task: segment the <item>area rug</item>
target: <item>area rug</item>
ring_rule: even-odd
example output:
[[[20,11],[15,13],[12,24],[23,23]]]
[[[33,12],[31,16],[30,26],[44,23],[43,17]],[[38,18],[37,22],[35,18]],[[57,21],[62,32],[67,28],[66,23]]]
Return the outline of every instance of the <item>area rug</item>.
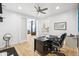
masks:
[[[9,48],[1,50],[0,51],[0,56],[18,56],[18,55],[15,48],[13,47]]]

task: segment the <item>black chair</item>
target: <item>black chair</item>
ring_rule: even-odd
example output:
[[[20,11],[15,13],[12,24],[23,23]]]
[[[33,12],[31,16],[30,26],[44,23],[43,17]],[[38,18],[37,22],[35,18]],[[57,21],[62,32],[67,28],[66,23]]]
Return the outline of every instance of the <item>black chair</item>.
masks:
[[[60,49],[63,45],[64,39],[65,39],[67,34],[65,33],[63,34],[62,34],[60,38],[54,38],[57,40],[53,40],[52,43],[51,50],[58,51],[60,51]]]

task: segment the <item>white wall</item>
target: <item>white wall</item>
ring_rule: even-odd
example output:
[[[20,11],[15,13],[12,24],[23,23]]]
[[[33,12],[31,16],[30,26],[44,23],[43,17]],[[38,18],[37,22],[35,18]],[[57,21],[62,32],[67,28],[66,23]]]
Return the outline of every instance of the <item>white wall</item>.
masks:
[[[20,15],[20,14],[9,11],[5,10],[3,10],[3,18],[4,16],[3,22],[0,22],[0,47],[3,47],[5,45],[5,41],[3,39],[3,35],[6,33],[11,33],[12,35],[12,39],[10,40],[10,44],[14,44],[20,42],[21,42],[26,39],[24,38],[25,34],[26,30],[25,32],[26,25],[25,27],[24,23],[25,25],[24,20],[25,20],[27,19],[23,18],[25,16]]]
[[[24,42],[27,38],[27,18],[26,17],[22,17],[21,22],[21,37],[20,35],[21,39],[20,42],[22,43],[23,40]]]
[[[69,35],[70,34],[75,34],[75,36],[78,32],[78,28],[77,23],[78,25],[78,21],[77,17],[78,19],[77,15],[78,17],[77,13],[77,9],[75,9],[65,12],[54,15],[53,15],[50,17],[43,19],[39,19],[38,22],[38,28],[39,26],[38,31],[38,36],[42,35],[43,34],[42,31],[42,25],[46,20],[47,22],[48,25],[49,23],[49,34],[56,35],[60,35],[65,32]],[[54,23],[56,23],[57,22],[67,22],[67,30],[54,30]]]
[[[37,20],[37,27],[36,25],[37,31],[37,36],[41,36],[45,34],[43,26],[44,24],[48,27],[50,24],[49,20],[43,20],[45,19],[41,20],[39,20],[41,19]]]

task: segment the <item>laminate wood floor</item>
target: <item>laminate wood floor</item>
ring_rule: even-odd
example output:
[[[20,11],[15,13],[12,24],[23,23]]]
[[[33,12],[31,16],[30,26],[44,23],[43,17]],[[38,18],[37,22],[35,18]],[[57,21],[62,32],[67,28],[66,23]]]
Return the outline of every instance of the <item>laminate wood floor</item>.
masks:
[[[36,50],[34,53],[34,40],[35,36],[28,35],[27,38],[27,40],[25,42],[21,43],[19,43],[15,45],[14,46],[17,52],[20,56],[40,56],[40,55]],[[77,49],[67,48],[69,47],[65,47],[61,48],[60,52],[64,53],[66,56],[76,56],[77,54]],[[47,57],[48,56],[58,56],[56,54],[52,53],[48,53]]]
[[[34,53],[34,40],[35,36],[27,35],[27,40],[26,38],[25,42],[19,43],[11,46],[11,47],[15,47],[16,50],[19,56],[40,56],[40,55],[36,50]],[[77,54],[77,49],[67,48],[69,47],[63,46],[65,47],[61,48],[60,52],[64,53],[64,55],[69,56],[76,56]],[[49,52],[47,56],[58,56],[52,52],[50,54]]]

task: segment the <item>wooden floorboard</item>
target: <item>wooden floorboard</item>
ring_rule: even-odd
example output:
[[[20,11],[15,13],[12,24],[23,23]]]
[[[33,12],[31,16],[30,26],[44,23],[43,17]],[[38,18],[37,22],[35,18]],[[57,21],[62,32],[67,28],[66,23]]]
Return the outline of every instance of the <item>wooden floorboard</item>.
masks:
[[[14,46],[20,56],[40,56],[40,55],[36,50],[34,53],[34,40],[35,36],[28,35],[27,40],[25,42],[18,44]],[[64,53],[66,56],[76,56],[77,54],[77,49],[70,48],[66,47],[62,47],[64,48],[61,48],[60,52]],[[47,56],[54,56],[56,54],[50,53],[49,52]]]
[[[9,47],[15,47],[16,50],[19,56],[39,56],[41,55],[37,52],[39,51],[35,51],[34,53],[34,40],[35,36],[28,35],[26,41],[21,43],[16,44]],[[76,56],[77,54],[77,49],[69,48],[65,46],[66,47],[61,48],[60,52],[64,53],[66,56]],[[48,56],[56,56],[56,54],[52,53],[48,53],[47,57]]]

